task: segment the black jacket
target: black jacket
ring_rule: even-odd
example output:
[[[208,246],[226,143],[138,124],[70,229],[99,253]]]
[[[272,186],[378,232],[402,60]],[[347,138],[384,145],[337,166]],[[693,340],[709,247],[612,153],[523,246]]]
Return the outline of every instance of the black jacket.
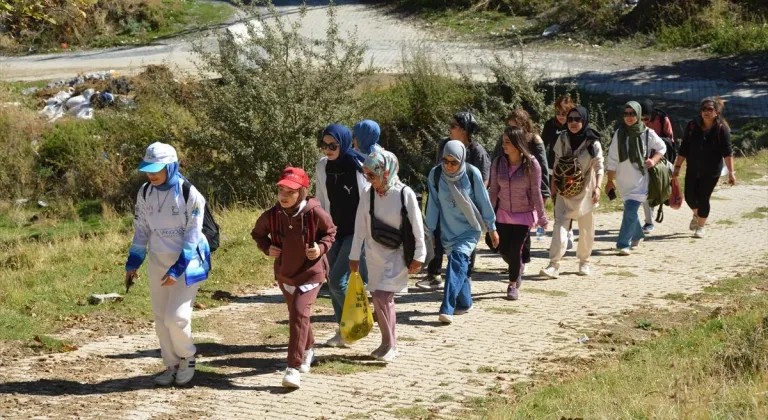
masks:
[[[545,122],[541,135],[546,152],[547,166],[550,169],[554,167],[555,156],[554,147],[557,141],[560,132],[567,128],[563,126],[560,126],[555,117]]]
[[[688,123],[685,130],[681,146],[678,154],[687,159],[686,176],[705,177],[719,177],[723,167],[723,158],[732,156],[732,148],[730,130],[726,125],[717,122],[708,131],[704,132],[701,127],[702,117],[698,117]]]

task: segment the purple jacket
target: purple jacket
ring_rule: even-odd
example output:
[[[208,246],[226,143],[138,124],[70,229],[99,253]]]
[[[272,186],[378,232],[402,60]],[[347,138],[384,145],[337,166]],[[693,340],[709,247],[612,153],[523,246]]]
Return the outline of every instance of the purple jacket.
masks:
[[[535,159],[530,159],[532,170],[526,177],[525,167],[521,167],[510,176],[508,163],[505,155],[501,155],[492,162],[489,186],[489,193],[491,202],[494,207],[513,213],[527,212],[536,210],[538,218],[538,224],[542,226],[548,224],[541,192],[541,167]]]

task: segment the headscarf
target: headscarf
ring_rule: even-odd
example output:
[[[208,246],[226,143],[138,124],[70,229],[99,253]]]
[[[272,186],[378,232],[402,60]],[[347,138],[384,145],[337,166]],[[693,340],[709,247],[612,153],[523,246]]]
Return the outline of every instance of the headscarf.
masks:
[[[179,163],[180,162],[176,161],[171,163],[166,164],[166,168],[167,178],[166,182],[159,186],[155,186],[153,187],[161,191],[167,191],[177,186],[179,182],[179,179],[184,179],[184,177],[180,174],[179,169]]]
[[[352,162],[357,167],[358,171],[362,171],[362,163],[365,159],[365,155],[352,148],[352,132],[346,126],[339,124],[331,124],[324,129],[322,136],[329,135],[335,139],[339,145],[339,156],[336,160],[341,163],[348,162]]]
[[[383,196],[393,187],[399,182],[398,174],[399,164],[397,157],[392,153],[380,148],[368,155],[368,156],[362,165],[376,174],[380,180],[381,189],[375,190],[379,196]]]
[[[381,132],[379,124],[372,120],[362,120],[355,124],[353,128],[354,137],[356,138],[360,152],[366,156],[372,153],[379,140]]]
[[[460,209],[471,226],[478,232],[482,231],[482,216],[465,189],[461,188],[461,180],[467,175],[472,176],[472,174],[467,174],[466,159],[466,149],[463,143],[457,140],[451,140],[446,143],[443,152],[443,158],[450,156],[456,159],[459,163],[459,169],[453,174],[449,174],[443,169],[441,177],[449,185],[452,196],[455,203]]]
[[[453,119],[471,136],[475,132],[478,127],[476,120],[473,115],[469,112],[459,112],[453,115]]]
[[[628,159],[638,167],[641,173],[645,174],[645,170],[643,153],[642,136],[646,129],[645,125],[640,118],[641,112],[641,108],[640,104],[634,101],[626,102],[625,108],[632,108],[636,113],[638,118],[636,123],[632,126],[628,126],[622,121],[617,132],[617,136],[619,156],[619,161],[623,162]]]
[[[589,126],[589,114],[587,109],[582,106],[577,106],[568,111],[569,116],[574,110],[579,114],[582,119],[582,127],[580,131],[574,134],[567,127],[567,122],[566,120],[566,132],[571,143],[571,149],[575,152],[576,148],[586,141],[588,141],[587,150],[589,150],[590,154],[593,154],[593,149],[590,144],[600,140],[600,134],[595,130]]]

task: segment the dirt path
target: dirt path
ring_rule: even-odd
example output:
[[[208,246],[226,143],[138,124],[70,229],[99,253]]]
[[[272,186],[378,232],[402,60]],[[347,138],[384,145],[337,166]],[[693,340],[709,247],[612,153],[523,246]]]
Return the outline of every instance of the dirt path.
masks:
[[[597,244],[593,256],[593,277],[583,279],[575,275],[577,263],[569,252],[560,280],[538,280],[534,274],[526,275],[520,302],[503,301],[505,286],[501,258],[483,252],[479,255],[473,283],[474,309],[466,315],[456,317],[453,326],[441,326],[437,321],[438,293],[411,293],[397,298],[400,357],[387,367],[369,359],[367,354],[378,345],[379,329],[349,350],[318,348],[320,366],[302,377],[303,389],[287,393],[279,386],[285,365],[286,315],[277,289],[242,297],[229,306],[196,312],[196,322],[204,321],[207,332],[197,334],[200,370],[191,388],[155,389],[151,375],[160,369],[156,340],[149,326],[134,335],[109,336],[87,343],[74,352],[10,360],[0,357],[0,418],[67,418],[234,418],[337,419],[357,414],[359,418],[395,418],[401,409],[416,405],[450,419],[466,400],[548,369],[550,362],[563,358],[594,357],[598,350],[576,343],[580,333],[616,323],[616,315],[639,306],[672,309],[684,304],[662,298],[669,293],[693,294],[715,280],[747,272],[763,263],[768,251],[768,219],[742,218],[743,214],[768,205],[768,186],[742,186],[717,190],[707,239],[694,240],[687,228],[690,212],[667,210],[665,221],[632,257],[618,257],[612,252],[621,216],[619,212],[597,215]],[[331,335],[331,310],[327,298],[317,303],[313,321],[319,340]],[[530,274],[545,266],[549,239],[534,240]],[[734,224],[717,224],[728,219]]]

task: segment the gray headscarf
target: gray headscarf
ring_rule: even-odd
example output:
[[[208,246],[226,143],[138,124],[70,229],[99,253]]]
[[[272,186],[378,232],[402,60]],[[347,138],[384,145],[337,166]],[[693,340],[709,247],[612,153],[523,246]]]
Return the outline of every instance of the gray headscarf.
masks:
[[[457,140],[450,140],[445,146],[443,153],[443,158],[450,156],[456,159],[459,163],[459,167],[458,171],[450,175],[443,169],[441,177],[450,186],[450,190],[455,204],[459,207],[469,223],[476,231],[482,231],[482,216],[477,208],[469,196],[468,192],[461,187],[461,181],[465,175],[473,176],[467,173],[466,160],[466,149],[463,143]]]

